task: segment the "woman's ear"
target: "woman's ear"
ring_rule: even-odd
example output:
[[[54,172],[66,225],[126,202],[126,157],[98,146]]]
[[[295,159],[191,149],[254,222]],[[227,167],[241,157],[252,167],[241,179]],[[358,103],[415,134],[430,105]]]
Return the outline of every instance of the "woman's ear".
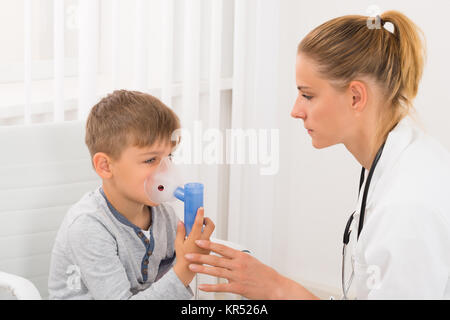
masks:
[[[365,107],[367,104],[367,93],[366,86],[363,82],[359,81],[352,81],[349,86],[351,97],[352,95],[352,103],[351,107],[353,111],[359,112],[363,111]]]
[[[103,179],[109,179],[112,177],[111,164],[111,159],[105,153],[99,152],[93,156],[93,163],[96,173]]]

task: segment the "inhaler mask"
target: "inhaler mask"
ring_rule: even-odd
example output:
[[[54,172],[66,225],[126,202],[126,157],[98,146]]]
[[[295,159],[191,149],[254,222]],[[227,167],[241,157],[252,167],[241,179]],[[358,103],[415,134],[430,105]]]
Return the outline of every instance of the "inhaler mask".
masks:
[[[145,180],[144,185],[145,192],[149,200],[157,205],[177,199],[184,202],[184,222],[186,230],[186,235],[189,235],[192,229],[198,209],[203,206],[203,199],[204,187],[202,183],[187,183],[183,185],[180,173],[172,161],[170,157],[164,157],[161,161],[157,169]]]
[[[156,170],[145,180],[144,185],[145,192],[149,200],[154,203],[158,205],[162,203],[171,201],[175,200],[175,191],[178,187],[182,185],[182,181],[181,176],[178,170],[172,161],[171,157],[164,157],[160,162]]]
[[[184,203],[184,220],[186,235],[187,237],[189,235],[192,229],[198,209],[203,206],[203,201],[204,187],[202,183],[193,182],[184,184],[180,173],[177,167],[172,161],[171,157],[165,157],[160,162],[157,168],[152,174],[148,176],[144,183],[145,193],[150,201],[158,205],[165,202],[169,202],[178,199]],[[198,287],[198,274],[195,277],[195,299],[197,300],[199,296]]]

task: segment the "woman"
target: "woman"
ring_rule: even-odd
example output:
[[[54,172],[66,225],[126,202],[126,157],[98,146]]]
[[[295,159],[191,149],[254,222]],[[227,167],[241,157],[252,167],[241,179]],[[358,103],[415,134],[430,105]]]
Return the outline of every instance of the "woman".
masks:
[[[450,298],[450,207],[448,199],[450,192],[450,153],[419,129],[411,120],[414,110],[412,103],[417,94],[425,57],[425,51],[418,27],[401,12],[389,11],[375,18],[351,15],[330,20],[309,33],[299,44],[296,65],[296,80],[299,93],[291,114],[295,119],[302,119],[316,149],[343,143],[362,166],[358,205],[347,226],[345,241],[350,242],[351,256],[346,258],[342,278],[345,299],[349,287],[352,283],[359,299]],[[312,299],[317,298],[301,285],[279,274],[250,255],[207,241],[199,241],[198,246],[214,251],[222,256],[188,255],[193,271],[228,279],[228,284],[200,285],[201,290],[238,293],[252,299]],[[383,27],[387,21],[395,27],[393,33]]]

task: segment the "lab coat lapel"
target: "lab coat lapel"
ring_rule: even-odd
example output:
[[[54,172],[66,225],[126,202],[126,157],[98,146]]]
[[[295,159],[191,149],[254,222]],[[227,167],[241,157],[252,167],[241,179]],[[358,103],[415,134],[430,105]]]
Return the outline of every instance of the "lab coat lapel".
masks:
[[[411,121],[413,121],[408,117],[404,117],[388,135],[384,149],[373,174],[369,189],[366,205],[366,212],[365,214],[366,220],[373,203],[375,191],[381,191],[376,189],[379,181],[384,180],[388,178],[385,174],[396,162],[399,158],[401,154],[411,142],[413,138],[413,129]],[[358,228],[361,207],[363,194],[369,172],[368,170],[365,170],[365,179],[360,192],[355,210],[355,216],[352,225],[352,230],[354,230],[351,239],[354,249],[356,249],[356,235]]]
[[[366,207],[366,211],[372,206],[375,192],[376,190],[382,192],[382,190],[377,190],[377,185],[380,180],[385,180],[389,178],[387,173],[395,164],[400,157],[402,153],[412,142],[414,135],[414,130],[410,117],[404,117],[389,134],[382,154],[373,174],[369,189]],[[368,173],[366,170],[366,179]]]

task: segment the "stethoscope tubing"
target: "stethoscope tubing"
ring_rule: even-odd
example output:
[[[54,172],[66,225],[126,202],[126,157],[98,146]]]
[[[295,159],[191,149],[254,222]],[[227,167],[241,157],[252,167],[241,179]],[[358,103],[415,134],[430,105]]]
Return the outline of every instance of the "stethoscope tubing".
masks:
[[[374,159],[370,169],[364,189],[359,218],[357,238],[358,241],[361,232],[363,228],[367,198],[371,180],[378,162],[381,157],[384,147],[386,142],[384,142],[379,149]],[[354,273],[353,270],[347,285],[344,282],[345,265],[346,247],[349,242],[351,232],[350,227],[354,218],[355,210],[351,215],[348,220],[344,231],[343,240],[342,263],[342,274],[341,278],[343,295],[342,299],[347,299],[347,293],[352,282]],[[365,177],[365,169],[366,168],[362,167],[360,178],[360,182],[359,186],[358,197],[359,198],[360,193]]]

